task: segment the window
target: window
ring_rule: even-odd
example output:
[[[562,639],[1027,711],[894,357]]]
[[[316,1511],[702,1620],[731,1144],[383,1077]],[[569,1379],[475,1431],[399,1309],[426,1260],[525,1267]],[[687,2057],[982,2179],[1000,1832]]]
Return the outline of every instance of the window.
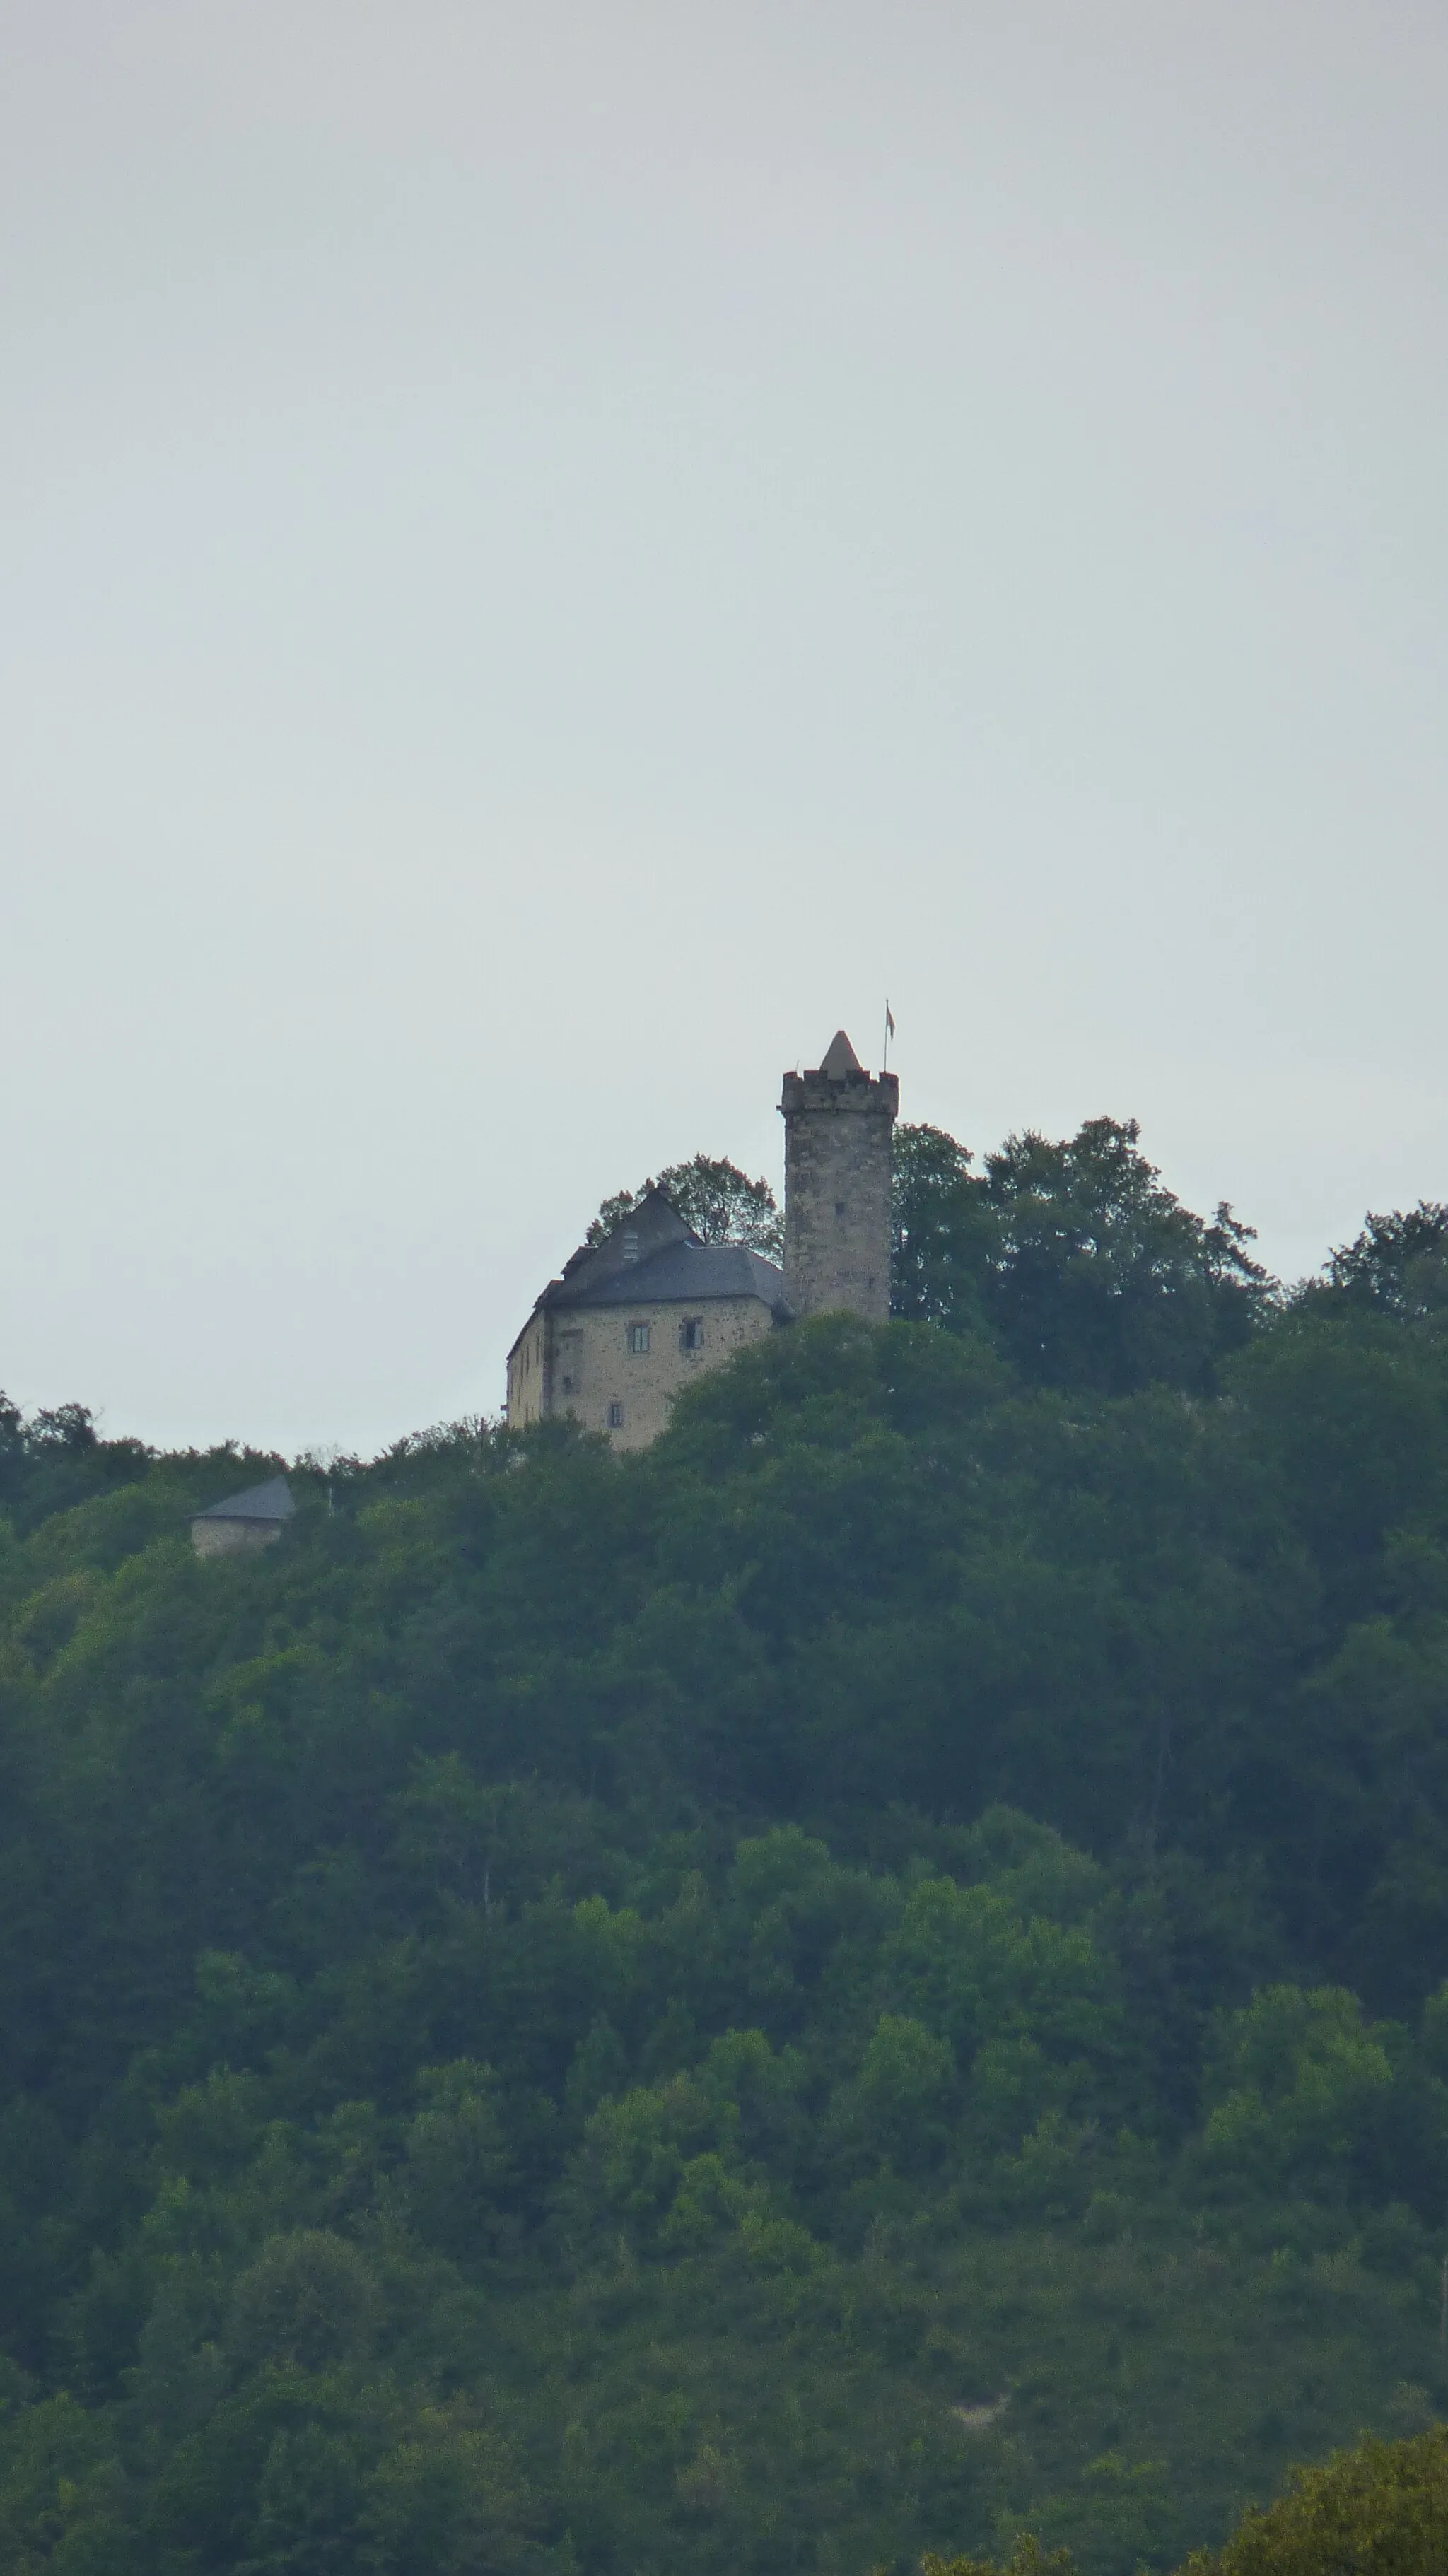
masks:
[[[680,1323],[680,1349],[685,1352],[696,1351],[703,1347],[704,1337],[703,1318],[687,1318]]]
[[[646,1323],[631,1323],[626,1329],[627,1348],[631,1353],[640,1354],[648,1352],[650,1344],[650,1326]]]
[[[620,1402],[611,1402],[607,1408],[607,1427],[611,1430],[621,1429],[624,1425],[624,1409]]]
[[[640,1257],[640,1242],[638,1230],[630,1228],[625,1231],[623,1237],[623,1260],[628,1263],[636,1263]]]
[[[835,1219],[843,1219],[846,1214],[846,1203],[842,1201],[835,1201],[834,1206]]]

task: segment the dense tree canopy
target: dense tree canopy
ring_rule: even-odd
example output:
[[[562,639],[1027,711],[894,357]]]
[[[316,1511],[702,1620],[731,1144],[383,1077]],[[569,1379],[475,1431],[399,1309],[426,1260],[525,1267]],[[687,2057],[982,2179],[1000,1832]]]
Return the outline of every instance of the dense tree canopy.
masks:
[[[277,1546],[243,1559],[197,1560],[186,1517],[278,1462],[104,1442],[78,1407],[0,1431],[0,2565],[62,2576],[365,2576],[910,2569],[923,2553],[1070,2555],[1083,2576],[1167,2569],[1358,2428],[1417,2437],[1448,2404],[1438,2326],[1448,2180],[1448,1326],[1430,1294],[1361,1295],[1351,1249],[1311,1292],[1274,1298],[1231,1229],[1180,1212],[1122,1127],[1054,1147],[1020,1139],[982,1172],[938,1132],[906,1133],[896,1291],[920,1316],[878,1330],[831,1318],[776,1333],[694,1387],[651,1452],[622,1458],[566,1425],[422,1434],[371,1462],[290,1470],[300,1509]],[[1298,2570],[1239,2541],[1222,2576]]]
[[[1215,1386],[1221,1361],[1244,1343],[1271,1303],[1274,1286],[1247,1251],[1253,1235],[1224,1202],[1209,1224],[1183,1207],[1139,1148],[1137,1122],[1099,1118],[1086,1123],[1074,1139],[1053,1142],[1031,1131],[1009,1138],[975,1175],[970,1153],[939,1129],[903,1126],[897,1136],[893,1311],[903,1318],[992,1330],[1021,1374],[1039,1383],[1122,1395],[1158,1381],[1203,1394]]]
[[[1193,2553],[1181,2576],[1317,2576],[1340,2569],[1364,2576],[1439,2576],[1448,2562],[1448,2427],[1440,2426],[1416,2438],[1391,2443],[1369,2439],[1315,2468],[1295,2470],[1288,2494],[1266,2510],[1249,2513],[1220,2553]]]
[[[145,1445],[135,1440],[106,1441],[99,1436],[90,1410],[75,1401],[40,1411],[27,1420],[17,1405],[0,1390],[0,1512],[14,1529],[30,1529],[40,1520],[142,1474],[153,1456]]]
[[[895,1131],[893,1183],[892,1312],[903,1320],[938,1323],[956,1329],[978,1329],[984,1324],[983,1288],[993,1242],[990,1212],[981,1183],[971,1174],[972,1154],[945,1131],[930,1126],[902,1123]]]
[[[1388,2442],[1369,2437],[1317,2467],[1292,2471],[1288,2492],[1268,2508],[1249,2510],[1221,2551],[1193,2551],[1178,2576],[1439,2576],[1448,2563],[1448,2427],[1438,2426],[1418,2437]],[[1045,2550],[1034,2533],[1021,2532],[1004,2560],[925,2555],[920,2576],[1079,2576],[1069,2550]]]
[[[1312,1291],[1401,1319],[1423,1321],[1448,1311],[1448,1206],[1421,1201],[1414,1210],[1368,1216],[1364,1229],[1351,1245],[1334,1252],[1327,1267],[1327,1278]]]

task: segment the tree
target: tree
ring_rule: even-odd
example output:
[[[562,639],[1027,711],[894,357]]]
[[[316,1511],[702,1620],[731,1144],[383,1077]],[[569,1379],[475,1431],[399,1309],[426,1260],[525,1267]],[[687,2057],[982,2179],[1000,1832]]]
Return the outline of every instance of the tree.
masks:
[[[91,1410],[77,1401],[69,1401],[52,1408],[43,1408],[33,1418],[27,1428],[29,1445],[39,1450],[60,1449],[85,1453],[94,1450],[99,1443]]]
[[[1205,2088],[1211,2107],[1199,2148],[1201,2170],[1239,2189],[1279,2186],[1288,2177],[1322,2201],[1340,2194],[1369,2159],[1392,2109],[1393,2067],[1381,2039],[1365,2024],[1358,1996],[1346,1990],[1325,1987],[1308,1990],[1282,1984],[1257,1990],[1249,2006],[1217,2017],[1208,2039]]]
[[[529,2531],[535,2512],[534,2500],[505,2440],[494,2429],[471,2419],[468,2399],[456,2397],[421,2412],[409,2438],[390,2449],[373,2477],[364,2522],[365,2540],[359,2564],[379,2576],[501,2576],[533,2559]]]
[[[855,2080],[837,2091],[825,2133],[833,2130],[842,2146],[863,2148],[872,2159],[886,2159],[901,2171],[921,2170],[938,2161],[946,2146],[959,2089],[954,2049],[913,2017],[885,2013],[877,2021]]]
[[[662,1193],[700,1241],[711,1244],[738,1244],[776,1260],[782,1255],[782,1219],[772,1192],[763,1178],[752,1180],[728,1159],[712,1159],[699,1152],[688,1161],[667,1167],[634,1191],[617,1193],[604,1200],[584,1239],[590,1246],[600,1243],[655,1188]]]
[[[1351,1244],[1333,1251],[1326,1266],[1326,1279],[1308,1283],[1303,1295],[1310,1301],[1338,1300],[1403,1321],[1418,1321],[1448,1312],[1448,1206],[1421,1200],[1413,1210],[1367,1215],[1364,1228]]]
[[[949,2561],[928,2552],[921,2562],[921,2576],[1076,2576],[1075,2563],[1066,2549],[1045,2551],[1036,2535],[1022,2531],[1016,2535],[1010,2558],[1003,2562],[960,2556]]]
[[[975,1176],[968,1151],[939,1129],[906,1126],[897,1137],[892,1309],[898,1316],[967,1330],[985,1319],[1023,1375],[1040,1382],[1124,1395],[1155,1381],[1210,1392],[1219,1360],[1243,1342],[1274,1300],[1275,1286],[1246,1249],[1254,1235],[1223,1202],[1209,1224],[1181,1204],[1140,1149],[1138,1122],[1104,1117],[1086,1122],[1073,1139],[1054,1141],[1030,1130],[1011,1136]]]
[[[227,2342],[242,2366],[271,2362],[313,2371],[364,2354],[370,2343],[377,2303],[377,2284],[363,2256],[346,2240],[326,2229],[306,2229],[268,2238],[252,2266],[236,2281]]]
[[[139,1440],[102,1441],[89,1408],[73,1400],[39,1411],[29,1418],[0,1390],[0,1510],[23,1531],[54,1514],[144,1475],[154,1453]]]
[[[465,2059],[419,2073],[419,2087],[424,2106],[406,2134],[407,2200],[412,2222],[423,2241],[461,2258],[489,2250],[496,2232],[498,2192],[508,2178],[510,2162],[496,2102],[496,2082],[490,2066]]]
[[[1086,1122],[1073,1139],[1053,1142],[1030,1130],[1011,1138],[986,1160],[985,1191],[997,1225],[987,1282],[987,1308],[1018,1366],[1035,1378],[1119,1395],[1160,1380],[1207,1392],[1218,1360],[1244,1341],[1271,1293],[1267,1274],[1246,1249],[1254,1234],[1221,1202],[1210,1225],[1180,1204],[1138,1146],[1139,1123],[1102,1117]]]
[[[1314,2468],[1294,2470],[1289,2492],[1266,2510],[1250,2510],[1220,2552],[1193,2552],[1179,2576],[1327,2576],[1327,2571],[1361,2571],[1361,2576],[1439,2576],[1448,2561],[1448,2426],[1439,2425],[1417,2438],[1391,2443],[1368,2438]]]
[[[893,1152],[891,1314],[903,1320],[938,1322],[954,1329],[981,1321],[981,1284],[988,1261],[992,1227],[982,1181],[970,1174],[971,1153],[945,1131],[928,1125],[905,1124],[896,1128]]]

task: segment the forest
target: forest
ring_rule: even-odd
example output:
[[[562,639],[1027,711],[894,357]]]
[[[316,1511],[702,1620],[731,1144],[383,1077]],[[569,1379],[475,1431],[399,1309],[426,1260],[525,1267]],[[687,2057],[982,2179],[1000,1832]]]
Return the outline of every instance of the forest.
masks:
[[[29,1416],[0,1400],[0,2569],[70,2576],[862,2576],[971,2557],[1130,2576],[1221,2546],[1242,2512],[1362,2433],[1421,2448],[1448,2401],[1448,1209],[1377,1214],[1304,1285],[1271,1281],[1229,1207],[1199,1219],[1166,1191],[1130,1124],[1097,1119],[1064,1143],[1025,1135],[981,1162],[934,1129],[901,1132],[892,1323],[825,1318],[779,1331],[691,1389],[653,1450],[624,1458],[566,1425],[437,1427],[371,1459],[291,1462],[297,1517],[265,1552],[199,1561],[188,1515],[286,1463],[241,1447],[172,1455],[102,1434],[81,1402]]]

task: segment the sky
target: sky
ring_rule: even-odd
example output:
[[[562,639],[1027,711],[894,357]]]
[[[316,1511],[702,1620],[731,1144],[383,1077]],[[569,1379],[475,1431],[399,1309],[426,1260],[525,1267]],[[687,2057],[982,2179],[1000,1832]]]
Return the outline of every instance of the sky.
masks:
[[[889,994],[903,1110],[986,1150],[1012,1130],[1131,1115],[1170,1186],[1200,1209],[1229,1198],[1284,1277],[1308,1272],[1373,1209],[1448,1196],[1444,1023],[1448,12],[1397,0],[114,0],[0,0],[0,1107],[4,1192],[0,1383],[25,1405],[86,1401],[112,1436],[368,1452],[420,1425],[500,1406],[506,1347],[604,1196],[700,1149],[780,1181],[779,1078],[845,1027],[873,1065]]]

